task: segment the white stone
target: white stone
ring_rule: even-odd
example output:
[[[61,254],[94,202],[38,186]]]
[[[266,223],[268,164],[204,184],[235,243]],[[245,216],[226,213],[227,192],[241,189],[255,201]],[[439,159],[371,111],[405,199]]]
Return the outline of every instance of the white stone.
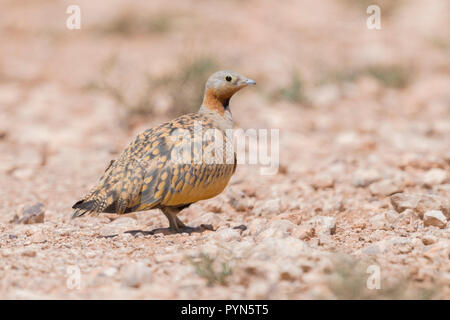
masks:
[[[370,185],[369,189],[372,195],[377,196],[389,196],[395,193],[401,192],[403,190],[402,189],[399,182],[398,181],[387,179],[389,180],[382,180],[378,182],[374,183]]]
[[[435,226],[441,228],[441,229],[446,227],[447,221],[447,220],[442,211],[438,210],[430,210],[426,212],[425,213],[423,218],[424,222],[424,226]]]
[[[192,220],[189,224],[193,226],[199,226],[202,224],[207,224],[211,225],[216,229],[221,225],[225,222],[224,221],[222,217],[218,214],[212,212],[208,212]]]
[[[441,169],[437,168],[433,168],[425,173],[423,180],[424,184],[428,186],[439,185],[443,183],[447,180],[448,176],[448,174],[446,170]]]
[[[330,175],[325,173],[320,173],[314,177],[312,184],[313,187],[317,189],[326,188],[331,188],[333,187],[335,182],[334,178]]]
[[[353,182],[353,186],[358,187],[366,187],[380,179],[380,175],[378,171],[374,169],[362,170],[364,169],[358,169],[354,174]]]
[[[262,203],[254,209],[254,214],[257,216],[266,216],[279,214],[281,212],[282,202],[281,204],[281,199],[277,198],[279,199],[273,199],[266,201]]]
[[[106,269],[101,273],[108,277],[111,277],[117,273],[117,269],[113,267],[110,267]]]
[[[436,237],[432,235],[427,234],[422,237],[422,240],[423,244],[428,245],[429,245],[433,244],[437,242],[437,237]]]
[[[369,219],[370,224],[375,228],[380,229],[385,227],[386,220],[384,215],[383,214],[379,214],[374,216]]]
[[[149,281],[151,277],[151,269],[147,265],[142,262],[136,262],[128,264],[124,267],[121,273],[122,277],[122,284],[126,286],[136,288]]]
[[[431,210],[438,210],[442,211],[444,215],[448,218],[450,218],[450,201],[442,197],[437,196],[433,195],[423,194],[410,194],[400,193],[391,196],[391,203],[397,212],[402,212],[407,209],[413,209],[421,219],[425,212]]]
[[[288,220],[278,220],[270,223],[266,229],[259,234],[258,235],[258,239],[273,238],[283,238],[287,237],[291,235],[292,231],[292,230],[297,226]]]
[[[399,219],[400,215],[394,210],[388,210],[385,214],[385,219],[390,223],[394,223]]]
[[[254,247],[251,253],[251,257],[264,260],[276,258],[296,258],[301,255],[307,253],[309,248],[305,242],[301,240],[297,239],[293,237],[288,237],[284,238],[274,238],[276,239],[267,238],[265,239]]]
[[[230,228],[225,228],[220,230],[219,230],[214,233],[214,237],[219,240],[221,240],[227,242],[240,239],[241,237],[239,230]]]
[[[125,232],[126,231],[132,230],[137,228],[137,222],[135,219],[128,217],[120,217],[105,225],[100,229],[100,235],[104,237],[107,237],[119,235]]]

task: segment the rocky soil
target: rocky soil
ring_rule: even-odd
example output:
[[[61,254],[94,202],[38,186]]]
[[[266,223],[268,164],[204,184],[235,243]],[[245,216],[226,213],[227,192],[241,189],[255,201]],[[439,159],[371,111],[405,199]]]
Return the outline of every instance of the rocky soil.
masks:
[[[382,11],[382,30],[367,30],[365,1],[287,1],[275,4],[271,1],[138,1],[132,6],[129,1],[77,1],[82,11],[82,30],[68,30],[65,23],[68,1],[13,1],[0,4],[0,163],[0,299],[107,299],[399,299],[450,299],[450,26],[448,1],[379,1]],[[240,165],[226,190],[216,198],[194,204],[179,216],[188,225],[212,224],[216,230],[190,234],[153,235],[148,232],[167,225],[167,219],[157,210],[118,217],[107,215],[70,220],[71,207],[97,180],[108,165],[139,131],[197,107],[205,77],[215,69],[234,69],[258,81],[257,87],[243,90],[230,103],[237,128],[280,128],[280,169],[276,175],[261,175],[257,165]],[[373,289],[373,270],[380,273],[380,289]]]

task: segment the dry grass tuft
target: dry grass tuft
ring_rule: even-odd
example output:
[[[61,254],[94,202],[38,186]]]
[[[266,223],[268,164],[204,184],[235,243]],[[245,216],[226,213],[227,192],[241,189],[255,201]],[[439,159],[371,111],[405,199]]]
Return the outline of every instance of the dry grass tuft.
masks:
[[[181,62],[176,72],[154,80],[155,88],[160,89],[165,92],[172,100],[171,113],[176,116],[178,115],[197,111],[201,105],[206,81],[211,74],[217,70],[217,64],[214,58],[200,56],[188,59]]]
[[[96,27],[97,30],[103,33],[120,35],[123,36],[128,36],[138,34],[147,34],[151,33],[156,34],[162,34],[170,31],[173,26],[173,22],[175,17],[173,14],[163,12],[149,15],[150,14],[144,14],[133,8],[129,8],[125,10],[122,10],[118,15],[106,23]]]
[[[399,278],[394,282],[383,278],[383,267],[380,265],[380,277],[381,275],[380,289],[368,289],[367,282],[371,275],[366,269],[370,264],[359,261],[350,256],[344,255],[337,255],[334,259],[334,266],[328,282],[329,287],[336,299],[371,299],[375,300],[380,299],[398,300],[405,299],[415,299],[426,300],[436,298],[439,294],[440,288],[421,288],[417,283],[410,279]]]
[[[413,80],[414,76],[414,70],[402,65],[391,64],[387,65],[379,64],[375,64],[351,70],[337,70],[329,71],[324,74],[319,82],[322,84],[325,83],[333,83],[340,84],[348,82],[354,82],[363,77],[372,77],[385,87],[389,88],[402,89],[408,87]]]
[[[379,0],[375,1],[371,0],[342,0],[343,4],[361,11],[364,14],[366,14],[366,8],[372,5],[378,5],[380,8],[382,17],[389,17],[393,15],[400,8],[405,4],[405,0],[394,0],[396,1],[388,0]]]
[[[204,253],[200,253],[198,256],[192,257],[188,257],[187,260],[194,268],[196,273],[201,277],[207,280],[208,286],[221,285],[227,285],[227,279],[232,273],[232,269],[227,262],[218,263],[215,259]]]

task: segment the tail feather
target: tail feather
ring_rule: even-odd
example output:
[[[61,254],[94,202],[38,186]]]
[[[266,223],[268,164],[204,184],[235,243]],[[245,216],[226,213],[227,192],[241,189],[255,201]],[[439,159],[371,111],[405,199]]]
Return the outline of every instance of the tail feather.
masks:
[[[112,161],[107,169],[105,173],[107,176],[102,177],[101,180],[84,199],[79,201],[73,205],[72,219],[90,213],[97,213],[104,212],[122,214],[130,210],[139,202],[142,187],[144,180],[145,171],[139,161],[131,161],[128,163],[120,165],[116,162]]]
[[[80,200],[71,207],[74,209],[75,209],[72,214],[71,216],[71,220],[72,219],[82,216],[87,213],[95,210],[95,201],[91,200],[85,201],[87,200]]]
[[[71,216],[71,219],[76,219],[74,218],[80,217],[89,212],[88,210],[82,209],[78,209],[74,210]]]

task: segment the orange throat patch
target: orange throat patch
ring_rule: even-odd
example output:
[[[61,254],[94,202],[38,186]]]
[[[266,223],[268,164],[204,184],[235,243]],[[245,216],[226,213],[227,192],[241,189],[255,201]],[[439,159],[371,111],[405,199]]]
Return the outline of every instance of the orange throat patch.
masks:
[[[219,114],[223,117],[229,101],[229,98],[222,98],[219,96],[214,88],[211,88],[206,91],[204,97],[203,102],[202,104],[209,109]]]

